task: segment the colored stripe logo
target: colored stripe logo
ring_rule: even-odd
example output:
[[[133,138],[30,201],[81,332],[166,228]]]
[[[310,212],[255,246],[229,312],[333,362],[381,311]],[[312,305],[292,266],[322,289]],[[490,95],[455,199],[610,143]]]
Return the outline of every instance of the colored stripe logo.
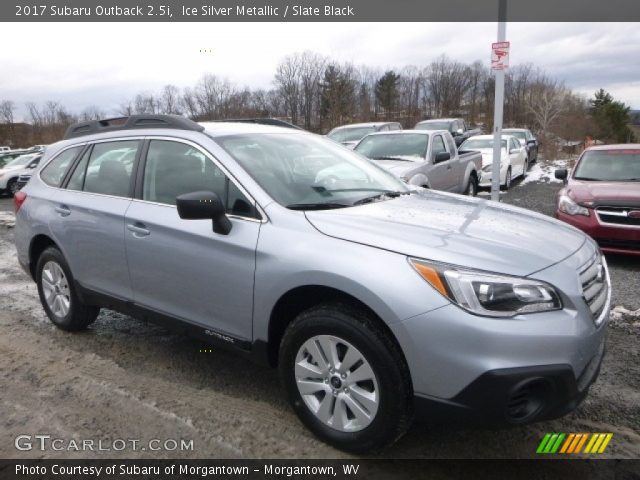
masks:
[[[607,447],[613,436],[613,433],[547,433],[541,441],[535,453],[542,454],[577,454],[581,453],[590,454],[602,454]]]

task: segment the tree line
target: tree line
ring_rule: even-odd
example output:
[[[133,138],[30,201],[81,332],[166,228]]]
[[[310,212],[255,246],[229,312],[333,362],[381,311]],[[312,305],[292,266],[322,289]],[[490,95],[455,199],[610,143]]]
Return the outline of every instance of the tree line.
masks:
[[[204,74],[194,85],[182,88],[169,84],[156,92],[143,91],[121,103],[117,108],[106,111],[102,106],[90,105],[78,113],[69,112],[60,102],[49,101],[39,105],[32,102],[26,104],[27,121],[30,125],[25,132],[17,132],[15,119],[16,105],[10,100],[0,101],[0,144],[50,143],[59,139],[68,125],[74,122],[135,114],[173,114],[184,115],[197,121],[254,117],[274,117],[287,120],[310,131],[323,133],[340,124],[374,121],[400,121],[405,128],[412,128],[415,123],[426,118],[449,117],[463,117],[472,125],[481,125],[487,133],[492,130],[494,99],[494,77],[490,69],[480,61],[466,64],[442,55],[424,67],[410,66],[386,70],[339,62],[311,51],[306,51],[286,56],[277,65],[270,88],[241,87],[225,78],[211,73]],[[630,142],[633,136],[626,125],[629,121],[629,108],[602,90],[590,100],[573,92],[565,84],[534,65],[524,63],[507,70],[505,83],[504,125],[531,128],[547,143],[562,139],[581,139],[588,135],[606,142]]]

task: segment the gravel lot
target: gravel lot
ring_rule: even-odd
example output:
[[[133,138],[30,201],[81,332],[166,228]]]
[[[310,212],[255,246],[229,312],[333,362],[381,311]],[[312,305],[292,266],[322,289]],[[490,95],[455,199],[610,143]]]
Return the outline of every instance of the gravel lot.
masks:
[[[225,351],[200,352],[202,345],[149,324],[104,309],[96,323],[86,332],[71,335],[56,329],[48,322],[39,304],[35,287],[16,263],[12,229],[3,221],[11,217],[12,201],[6,198],[0,199],[0,381],[3,390],[0,399],[0,458],[128,458],[346,458],[350,457],[316,440],[298,421],[286,403],[275,372],[258,366]],[[618,314],[609,331],[608,350],[599,379],[587,399],[575,412],[561,419],[528,426],[495,431],[474,429],[414,427],[406,437],[382,455],[393,458],[532,458],[542,436],[547,432],[614,432],[614,437],[607,450],[607,457],[640,458],[640,318]],[[67,439],[142,439],[142,444],[151,439],[193,439],[194,451],[52,452],[21,452],[14,450],[14,438],[20,434],[44,434]],[[609,257],[614,291],[614,305],[631,310],[640,309],[640,258]],[[554,195],[560,184],[542,181],[516,185],[503,197],[503,201],[548,214],[553,212]]]

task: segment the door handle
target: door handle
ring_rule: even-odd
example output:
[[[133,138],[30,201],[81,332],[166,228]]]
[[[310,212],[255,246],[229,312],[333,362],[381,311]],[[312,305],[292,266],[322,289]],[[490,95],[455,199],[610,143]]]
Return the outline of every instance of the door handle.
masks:
[[[127,224],[127,229],[133,233],[135,237],[141,237],[150,235],[151,232],[149,231],[143,223],[139,222],[135,222],[134,224]]]
[[[71,214],[71,210],[65,205],[61,205],[56,207],[53,209],[63,217],[69,216]]]

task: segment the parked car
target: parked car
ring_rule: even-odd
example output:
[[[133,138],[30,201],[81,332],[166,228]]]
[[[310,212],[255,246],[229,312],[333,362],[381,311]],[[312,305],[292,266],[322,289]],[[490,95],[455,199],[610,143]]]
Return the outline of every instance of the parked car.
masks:
[[[555,217],[574,226],[595,238],[603,252],[640,255],[640,144],[623,144],[594,146],[583,151],[570,175],[567,169],[556,169],[555,176],[565,182],[565,186],[557,193]]]
[[[514,178],[526,175],[528,168],[527,152],[525,148],[519,143],[515,137],[503,135],[501,139],[500,182],[501,187],[505,190],[509,189]],[[480,187],[491,187],[493,156],[493,135],[479,135],[465,141],[460,147],[461,151],[469,150],[482,152],[482,174],[479,184]]]
[[[340,126],[333,129],[327,134],[327,137],[336,142],[353,149],[358,142],[365,136],[371,133],[382,131],[390,131],[401,130],[402,128],[401,124],[397,122],[371,122],[369,123],[363,123]]]
[[[427,131],[405,130],[405,131],[372,133],[358,143],[354,150],[363,155],[409,184],[429,188],[474,196],[477,194],[479,172],[481,171],[482,157],[479,152],[470,152],[459,154],[452,137],[448,131]]]
[[[17,181],[19,176],[25,173],[31,172],[39,164],[42,154],[27,154],[25,155],[21,155],[9,162],[2,168],[0,170],[0,193],[4,192],[10,194],[8,195],[13,196],[17,190]]]
[[[529,167],[534,162],[536,162],[538,157],[539,143],[537,139],[529,129],[519,128],[508,128],[501,130],[503,134],[514,136],[519,141],[522,146],[526,147],[528,157]]]
[[[425,120],[417,123],[414,128],[416,130],[448,130],[453,137],[457,146],[460,146],[464,141],[473,136],[482,134],[481,129],[470,129],[462,118],[446,118],[444,119],[435,119]]]
[[[519,208],[488,201],[409,186],[363,157],[319,136],[295,129],[251,124],[197,123],[178,116],[133,116],[117,127],[106,121],[71,125],[64,140],[48,147],[43,164],[14,199],[16,210],[15,241],[19,263],[35,281],[44,311],[55,326],[70,331],[86,329],[104,306],[171,325],[200,339],[233,348],[261,362],[278,367],[289,401],[304,424],[323,440],[345,450],[363,452],[389,445],[407,430],[415,414],[432,421],[481,419],[491,425],[524,423],[562,416],[580,404],[597,376],[603,356],[610,301],[610,284],[606,263],[596,244],[581,232],[557,220]],[[361,171],[360,182],[350,189],[335,189],[315,183],[318,172],[334,164]],[[130,146],[138,149],[132,166],[115,159],[102,163],[96,177],[86,175],[96,157]]]
[[[9,151],[12,149],[8,146],[0,146],[0,152],[4,152]]]

